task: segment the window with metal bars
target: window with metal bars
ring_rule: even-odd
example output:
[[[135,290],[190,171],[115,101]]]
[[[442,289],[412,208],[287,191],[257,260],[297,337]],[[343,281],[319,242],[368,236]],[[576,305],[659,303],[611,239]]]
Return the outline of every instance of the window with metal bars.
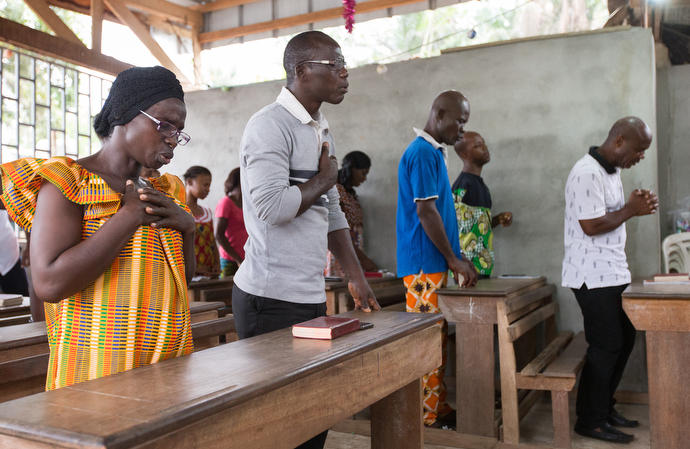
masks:
[[[55,156],[67,156],[74,159],[92,154],[100,148],[100,142],[92,127],[93,116],[99,112],[108,94],[113,79],[64,63],[56,62],[19,51],[15,48],[0,44],[2,59],[0,66],[0,109],[2,113],[2,126],[0,130],[0,163],[5,163],[24,157],[49,158]]]

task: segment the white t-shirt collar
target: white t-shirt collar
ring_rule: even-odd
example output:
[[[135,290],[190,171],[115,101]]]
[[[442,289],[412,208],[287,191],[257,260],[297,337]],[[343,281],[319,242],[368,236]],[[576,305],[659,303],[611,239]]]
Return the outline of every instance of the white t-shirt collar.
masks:
[[[324,115],[319,110],[317,113],[317,120],[314,120],[295,96],[286,87],[282,87],[281,91],[276,100],[280,104],[284,107],[296,118],[303,124],[307,125],[311,125],[321,130],[328,131],[329,125]]]

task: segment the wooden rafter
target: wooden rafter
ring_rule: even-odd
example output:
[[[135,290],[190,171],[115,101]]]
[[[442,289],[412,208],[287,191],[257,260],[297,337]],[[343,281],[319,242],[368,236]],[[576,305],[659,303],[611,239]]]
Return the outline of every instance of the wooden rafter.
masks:
[[[90,7],[91,16],[92,20],[92,50],[97,52],[101,52],[102,32],[103,10],[103,0],[91,0]]]
[[[202,26],[203,24],[203,18],[200,12],[163,0],[124,0],[124,3],[128,6],[142,11],[150,13],[171,21],[184,24]]]
[[[83,44],[77,44],[59,37],[44,33],[0,17],[0,40],[34,52],[97,71],[115,76],[122,71],[133,66],[116,59],[85,48]]]
[[[307,24],[322,21],[334,19],[341,17],[343,12],[343,7],[337,7],[335,8],[327,9],[264,22],[216,31],[201,33],[199,38],[201,43],[207,43],[225,39],[241,37],[246,35]],[[413,3],[419,3],[421,0],[369,0],[369,1],[358,3],[356,9],[357,13],[365,13]]]
[[[130,29],[160,63],[174,73],[182,84],[192,85],[184,74],[170,58],[150,34],[148,27],[141,22],[125,5],[121,0],[103,0],[109,8],[118,18],[123,24],[127,25]]]
[[[199,27],[193,26],[192,29],[193,56],[195,83],[198,86],[202,85],[203,81],[201,67],[201,44],[199,38],[200,31]]]
[[[84,46],[85,47],[83,43],[76,35],[49,6],[45,0],[24,0],[26,4],[30,7],[47,27],[54,32],[57,36],[75,44]]]
[[[195,5],[190,7],[190,9],[201,12],[202,13],[225,9],[242,5],[256,2],[261,0],[216,0],[200,5]]]
[[[193,39],[191,30],[177,24],[153,15],[149,15],[144,17],[140,17],[143,23],[150,26],[164,31],[171,34],[191,40]]]
[[[203,23],[202,13],[164,0],[126,0],[125,3],[131,7],[163,19],[178,23],[191,25],[194,24],[201,26]],[[90,8],[72,0],[46,0],[48,4],[76,12],[86,15],[91,15]],[[109,9],[104,9],[103,16],[104,19],[119,23],[119,21],[115,15],[111,13]]]

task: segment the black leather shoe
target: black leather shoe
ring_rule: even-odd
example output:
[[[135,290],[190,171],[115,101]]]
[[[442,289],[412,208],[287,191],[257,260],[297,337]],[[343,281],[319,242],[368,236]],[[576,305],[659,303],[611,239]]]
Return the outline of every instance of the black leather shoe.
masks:
[[[616,429],[607,423],[602,425],[599,431],[582,427],[576,424],[574,428],[575,432],[579,435],[613,443],[629,443],[633,441],[635,435],[626,434]]]
[[[614,411],[610,413],[607,420],[610,425],[630,428],[634,428],[639,426],[639,422],[636,420],[629,420],[620,414],[618,411],[614,410]]]

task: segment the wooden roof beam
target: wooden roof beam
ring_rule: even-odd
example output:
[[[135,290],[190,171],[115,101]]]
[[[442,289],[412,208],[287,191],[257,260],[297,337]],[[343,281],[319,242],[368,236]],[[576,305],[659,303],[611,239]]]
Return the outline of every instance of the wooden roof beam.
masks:
[[[163,18],[175,22],[190,25],[203,26],[203,20],[202,13],[164,0],[124,0],[124,3],[128,6]]]
[[[121,0],[104,0],[105,3],[121,22],[130,28],[131,30],[161,64],[173,72],[181,83],[191,86],[191,83],[150,34],[148,27],[139,20],[132,11],[129,10]]]
[[[225,9],[242,5],[256,2],[261,0],[214,0],[216,1],[211,1],[204,4],[196,5],[189,7],[191,9],[202,13]]]
[[[80,45],[85,47],[84,43],[74,33],[50,7],[45,0],[24,0],[24,1],[50,30],[54,32],[57,36],[75,44]]]
[[[227,29],[201,33],[199,39],[201,43],[207,43],[225,39],[234,38],[257,33],[307,24],[322,21],[334,19],[342,17],[343,10],[342,6],[324,10],[248,25]],[[356,9],[356,13],[364,13],[414,3],[419,3],[421,0],[371,0],[358,3]],[[242,3],[248,3],[246,0]]]
[[[41,32],[4,18],[0,18],[0,40],[37,53],[58,59],[80,66],[115,76],[122,71],[133,66],[116,59],[88,49],[82,44],[80,45],[56,36]]]
[[[140,17],[141,21],[150,26],[164,31],[170,34],[173,34],[177,36],[192,40],[193,36],[192,30],[186,28],[177,24],[177,23],[169,21],[153,15],[148,15],[150,16]]]

